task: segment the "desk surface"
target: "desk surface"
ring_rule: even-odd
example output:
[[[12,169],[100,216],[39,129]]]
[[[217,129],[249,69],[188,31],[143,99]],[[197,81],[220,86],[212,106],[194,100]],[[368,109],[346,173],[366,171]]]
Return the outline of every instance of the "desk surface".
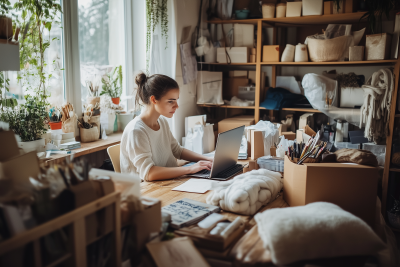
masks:
[[[81,143],[81,148],[72,150],[73,154],[74,152],[74,157],[78,157],[106,149],[109,147],[120,143],[122,135],[122,132],[118,132],[107,136],[109,137],[105,140],[100,139],[100,140],[93,142],[85,143]],[[67,154],[55,154],[50,157],[50,159],[44,161],[45,164],[54,163],[59,163],[63,161],[65,157],[70,156]]]
[[[162,206],[165,206],[184,198],[188,198],[191,199],[206,203],[206,198],[212,192],[210,191],[203,194],[177,191],[172,191],[172,189],[192,178],[190,177],[182,177],[168,180],[152,182],[145,182],[147,181],[141,183],[141,195],[156,198],[161,200]],[[258,211],[260,212],[268,209],[275,208],[288,207],[288,205],[283,199],[282,195]],[[223,211],[222,214],[227,215],[230,219],[234,219],[239,216],[246,222],[248,223],[248,228],[252,228],[255,224],[255,221],[253,219],[254,216],[249,216],[239,215],[234,213]],[[238,163],[245,164],[250,160],[239,160]]]

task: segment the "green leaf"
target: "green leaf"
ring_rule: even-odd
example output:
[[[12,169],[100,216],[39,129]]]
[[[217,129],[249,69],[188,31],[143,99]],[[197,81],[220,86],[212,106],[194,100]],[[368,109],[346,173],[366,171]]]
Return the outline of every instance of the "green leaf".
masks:
[[[23,10],[22,13],[22,19],[25,19],[27,15],[27,11],[25,10]]]
[[[52,23],[50,22],[46,22],[45,26],[46,30],[47,28],[49,32],[50,31],[52,26]]]

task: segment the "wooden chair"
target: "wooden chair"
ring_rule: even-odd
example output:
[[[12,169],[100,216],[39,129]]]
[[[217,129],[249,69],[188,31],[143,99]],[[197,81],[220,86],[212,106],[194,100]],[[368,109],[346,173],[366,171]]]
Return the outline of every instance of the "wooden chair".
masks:
[[[111,146],[107,148],[107,152],[110,158],[113,165],[114,169],[115,172],[119,173],[121,172],[120,167],[120,144],[116,144],[118,145]]]

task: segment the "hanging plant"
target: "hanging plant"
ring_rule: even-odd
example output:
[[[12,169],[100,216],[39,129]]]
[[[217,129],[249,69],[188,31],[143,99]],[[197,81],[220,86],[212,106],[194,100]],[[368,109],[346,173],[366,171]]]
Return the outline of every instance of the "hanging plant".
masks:
[[[165,49],[167,48],[168,34],[168,27],[167,0],[146,0],[146,19],[147,23],[146,42],[146,67],[147,73],[149,68],[150,50],[151,43],[152,37],[152,33],[154,33],[156,27],[160,22],[161,28],[161,37],[166,39],[166,44]]]

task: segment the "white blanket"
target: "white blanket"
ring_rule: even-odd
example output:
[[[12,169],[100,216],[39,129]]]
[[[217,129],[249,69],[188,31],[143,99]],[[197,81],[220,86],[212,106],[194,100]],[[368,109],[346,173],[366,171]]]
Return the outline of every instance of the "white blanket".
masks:
[[[263,242],[265,248],[270,249],[272,262],[277,265],[284,265],[304,260],[333,258],[346,256],[363,255],[372,255],[385,248],[385,244],[381,240],[367,224],[357,217],[345,211],[338,206],[331,203],[317,202],[305,206],[270,209],[262,213],[258,213],[255,217],[257,223],[259,235]]]
[[[207,198],[207,203],[210,204],[219,206],[224,210],[233,212],[244,215],[253,215],[264,205],[275,199],[277,195],[282,188],[283,184],[282,177],[280,173],[263,169],[259,169],[236,176],[234,179],[225,182],[213,183],[212,186],[213,191]]]

